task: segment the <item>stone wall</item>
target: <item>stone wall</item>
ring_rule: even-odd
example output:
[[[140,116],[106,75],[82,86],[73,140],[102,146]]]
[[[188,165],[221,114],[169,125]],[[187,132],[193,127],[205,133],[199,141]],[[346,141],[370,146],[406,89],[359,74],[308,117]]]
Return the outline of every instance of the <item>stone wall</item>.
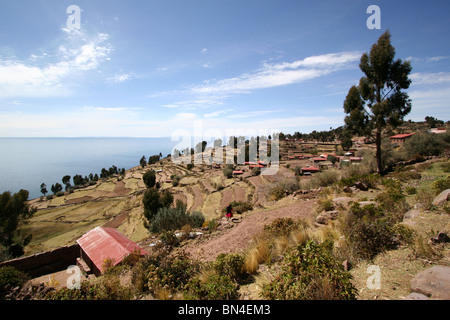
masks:
[[[36,277],[66,269],[69,265],[76,265],[76,260],[80,255],[80,248],[78,244],[73,244],[75,245],[61,247],[53,250],[7,261],[0,262],[0,267],[7,266],[11,266],[26,273],[31,277]]]

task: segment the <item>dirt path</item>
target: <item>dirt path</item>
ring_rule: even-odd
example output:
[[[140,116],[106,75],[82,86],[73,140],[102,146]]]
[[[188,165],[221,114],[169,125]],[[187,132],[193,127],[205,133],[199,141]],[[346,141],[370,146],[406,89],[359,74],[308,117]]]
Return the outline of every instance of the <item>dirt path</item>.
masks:
[[[191,208],[192,211],[198,208],[202,205],[203,205],[203,196],[202,192],[198,186],[196,185],[192,186],[192,188],[194,195],[194,202]]]
[[[316,201],[307,201],[305,200],[280,208],[265,211],[257,212],[250,216],[246,217],[232,228],[223,231],[213,238],[206,238],[191,242],[184,247],[185,251],[191,254],[193,258],[199,259],[203,261],[213,261],[219,254],[235,252],[241,253],[245,251],[253,237],[262,231],[265,225],[269,224],[277,218],[288,217],[295,219],[312,217],[314,214],[313,206]]]

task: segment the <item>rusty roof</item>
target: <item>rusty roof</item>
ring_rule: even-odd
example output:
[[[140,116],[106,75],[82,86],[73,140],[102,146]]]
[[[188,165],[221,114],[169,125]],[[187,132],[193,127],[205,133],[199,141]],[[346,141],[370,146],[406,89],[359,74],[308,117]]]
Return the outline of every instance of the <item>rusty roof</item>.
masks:
[[[142,255],[149,254],[115,228],[98,227],[83,235],[77,242],[81,248],[101,272],[104,271],[103,264],[106,259],[110,258],[115,266],[124,260],[125,257],[134,252],[138,252]]]

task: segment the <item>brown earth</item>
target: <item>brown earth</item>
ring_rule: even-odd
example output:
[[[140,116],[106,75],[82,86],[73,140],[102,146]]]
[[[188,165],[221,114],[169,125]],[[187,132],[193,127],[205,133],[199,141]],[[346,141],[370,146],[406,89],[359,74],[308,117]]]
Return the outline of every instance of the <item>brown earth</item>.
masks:
[[[213,261],[219,254],[226,253],[236,252],[241,253],[246,250],[250,242],[256,235],[262,231],[265,225],[269,224],[277,218],[291,218],[295,219],[304,218],[312,218],[314,214],[313,207],[316,201],[309,201],[303,200],[283,207],[270,210],[260,211],[247,216],[238,223],[230,222],[235,225],[231,228],[219,232],[211,238],[207,237],[192,241],[186,244],[184,250],[192,255],[192,257],[203,261]]]

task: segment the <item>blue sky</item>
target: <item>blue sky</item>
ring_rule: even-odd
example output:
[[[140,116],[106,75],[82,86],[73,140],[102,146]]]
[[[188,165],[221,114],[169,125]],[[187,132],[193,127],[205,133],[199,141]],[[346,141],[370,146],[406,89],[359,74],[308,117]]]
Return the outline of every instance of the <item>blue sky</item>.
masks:
[[[151,137],[171,136],[176,129],[185,129],[191,132],[198,129],[224,133],[228,130],[266,130],[290,133],[335,128],[343,124],[344,114],[342,105],[349,88],[358,82],[362,74],[358,66],[361,55],[369,50],[385,30],[390,29],[397,58],[410,60],[413,67],[411,78],[413,82],[408,92],[413,102],[412,112],[405,118],[421,122],[428,114],[446,121],[450,120],[450,43],[447,38],[450,33],[450,2],[441,0],[419,1],[355,1],[245,0],[84,1],[74,0],[6,1],[0,0],[0,137],[59,137],[104,136]],[[367,7],[373,4],[381,8],[381,30],[367,29]],[[71,4],[80,7],[80,29],[69,29],[67,9]]]

